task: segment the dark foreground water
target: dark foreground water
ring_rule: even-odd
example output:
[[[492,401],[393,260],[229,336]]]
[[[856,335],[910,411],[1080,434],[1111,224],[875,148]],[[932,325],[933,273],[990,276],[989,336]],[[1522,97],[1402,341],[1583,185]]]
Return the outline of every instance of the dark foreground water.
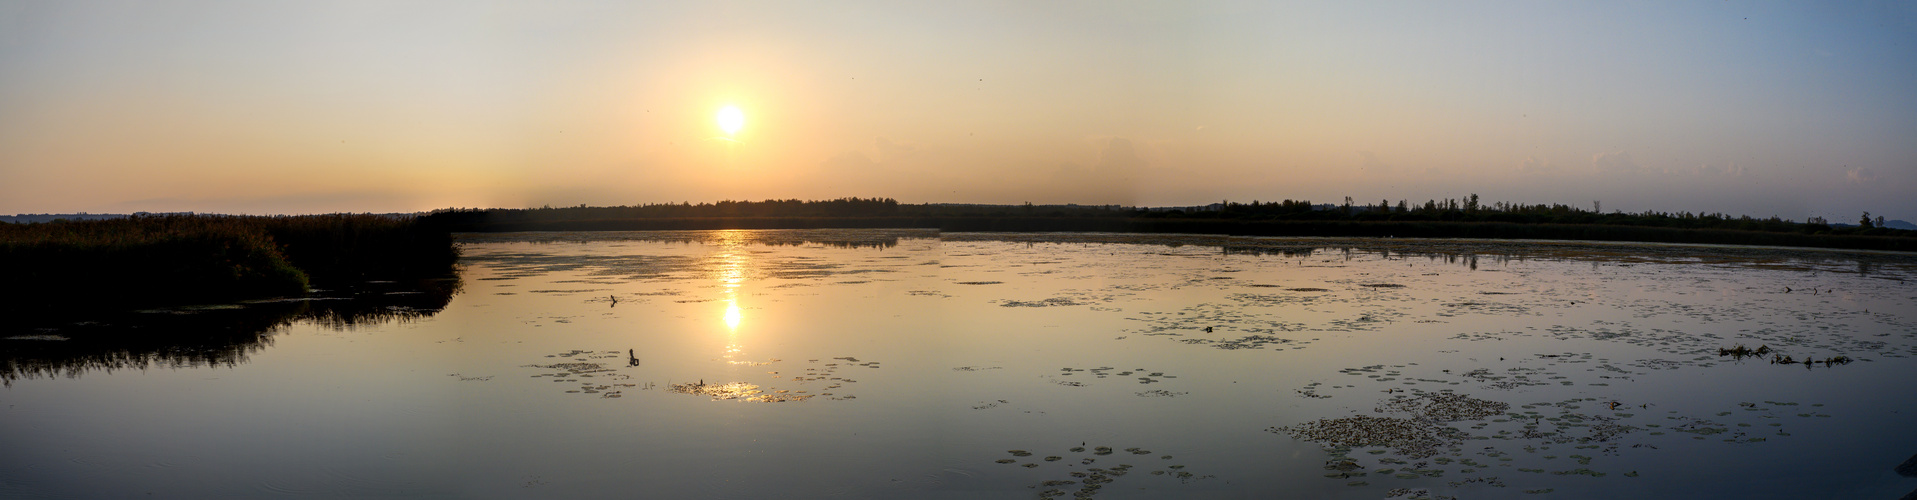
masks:
[[[1917,256],[1730,247],[1528,242],[1289,239],[1075,234],[976,234],[867,230],[469,234],[460,279],[449,284],[379,284],[309,300],[110,314],[91,324],[7,332],[0,404],[0,498],[1445,498],[1901,498],[1917,484],[1893,469],[1917,452]]]

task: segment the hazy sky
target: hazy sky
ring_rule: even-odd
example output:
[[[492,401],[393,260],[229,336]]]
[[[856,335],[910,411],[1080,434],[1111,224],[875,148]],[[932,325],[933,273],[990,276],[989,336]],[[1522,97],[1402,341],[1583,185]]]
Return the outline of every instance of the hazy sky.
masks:
[[[1625,210],[1704,211],[1853,222],[1860,211],[1917,221],[1917,2],[1263,2],[961,2],[945,7],[909,2],[378,2],[188,1],[122,2],[0,0],[0,213],[169,211],[295,213],[795,198],[892,197],[904,202],[1202,204],[1222,200],[1396,201],[1480,195],[1487,201],[1554,202]],[[727,104],[744,112],[745,127],[730,137],[713,118]]]

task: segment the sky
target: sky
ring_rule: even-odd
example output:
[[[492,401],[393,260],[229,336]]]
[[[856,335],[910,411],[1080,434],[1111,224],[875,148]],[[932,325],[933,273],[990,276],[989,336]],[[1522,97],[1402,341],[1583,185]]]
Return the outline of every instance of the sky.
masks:
[[[1355,2],[896,2],[88,1],[0,0],[0,213],[179,211],[266,214],[420,211],[452,207],[596,206],[734,200],[890,197],[905,203],[1062,203],[1167,206],[1291,199],[1335,203],[1481,197],[1485,202],[1561,203],[1613,211],[1682,211],[1851,222],[1862,212],[1917,221],[1917,1],[1883,2]],[[715,118],[727,106],[737,107],[745,124],[730,134]]]

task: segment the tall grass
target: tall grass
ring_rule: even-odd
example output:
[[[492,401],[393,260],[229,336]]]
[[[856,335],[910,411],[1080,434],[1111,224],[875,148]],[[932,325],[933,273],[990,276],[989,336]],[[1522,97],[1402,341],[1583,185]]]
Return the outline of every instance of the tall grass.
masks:
[[[13,313],[105,306],[160,304],[299,294],[315,285],[385,277],[399,278],[449,272],[458,255],[448,232],[413,219],[368,215],[333,215],[268,217],[186,215],[134,216],[122,219],[0,225],[0,259],[9,269],[0,275],[0,312]]]

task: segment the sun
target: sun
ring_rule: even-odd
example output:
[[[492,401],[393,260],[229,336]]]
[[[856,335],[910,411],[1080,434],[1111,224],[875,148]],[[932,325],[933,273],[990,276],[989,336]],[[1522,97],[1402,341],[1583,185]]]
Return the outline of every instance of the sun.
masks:
[[[735,106],[727,105],[718,110],[716,118],[717,125],[728,135],[736,135],[737,132],[742,129],[745,123],[745,117],[742,111]]]

